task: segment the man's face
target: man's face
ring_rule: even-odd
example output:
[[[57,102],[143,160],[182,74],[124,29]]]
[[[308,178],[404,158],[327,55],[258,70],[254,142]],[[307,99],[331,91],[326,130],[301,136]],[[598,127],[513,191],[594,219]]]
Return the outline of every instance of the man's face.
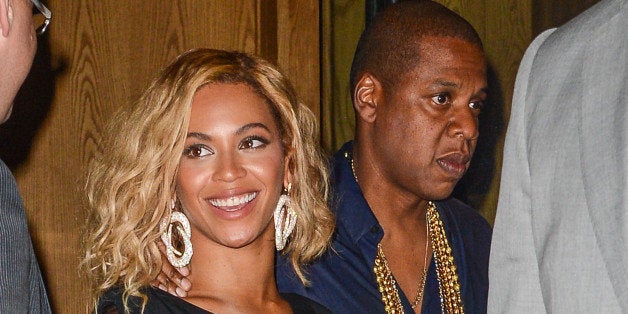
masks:
[[[425,37],[421,43],[421,54],[420,63],[413,69],[409,71],[392,86],[384,91],[383,103],[378,104],[374,138],[375,152],[385,180],[389,180],[397,188],[426,200],[436,200],[448,197],[458,181],[468,169],[478,136],[478,117],[482,104],[486,97],[486,62],[482,50],[477,46],[459,39],[447,37]]]
[[[0,67],[6,71],[1,75],[2,81],[0,84],[3,90],[0,93],[0,123],[5,122],[10,116],[14,98],[25,79],[30,69],[36,50],[36,34],[33,26],[32,11],[32,3],[28,0],[9,0],[9,5],[13,12],[10,29],[7,36],[1,36],[1,46],[3,57],[0,63]]]

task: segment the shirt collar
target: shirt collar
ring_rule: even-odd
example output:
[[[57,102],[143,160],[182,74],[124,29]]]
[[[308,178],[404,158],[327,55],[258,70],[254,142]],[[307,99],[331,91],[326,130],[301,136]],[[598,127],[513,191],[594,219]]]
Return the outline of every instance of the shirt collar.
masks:
[[[336,216],[338,229],[338,233],[343,236],[348,236],[355,245],[367,234],[377,243],[381,240],[383,233],[379,224],[362,193],[358,184],[355,179],[351,166],[351,155],[353,151],[353,142],[351,141],[344,144],[340,150],[335,153],[332,159],[332,179],[334,192],[334,196],[332,207],[336,209]]]

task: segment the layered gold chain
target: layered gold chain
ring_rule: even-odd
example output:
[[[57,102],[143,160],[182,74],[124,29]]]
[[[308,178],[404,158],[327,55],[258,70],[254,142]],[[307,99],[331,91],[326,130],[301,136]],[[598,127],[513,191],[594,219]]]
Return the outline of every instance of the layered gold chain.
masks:
[[[404,313],[400,298],[396,285],[396,281],[393,277],[382,249],[381,244],[378,244],[378,251],[375,260],[374,271],[383,303],[384,303],[386,313]]]
[[[442,221],[434,203],[430,201],[428,204],[427,213],[430,238],[432,242],[433,254],[436,265],[437,277],[439,284],[439,289],[441,300],[441,308],[443,313],[447,313],[460,314],[464,313],[464,308],[461,296],[459,280],[458,279],[457,270],[450,245],[446,236]]]
[[[434,258],[436,265],[437,277],[439,284],[439,291],[441,299],[441,308],[443,313],[451,313],[460,314],[464,313],[464,308],[461,296],[456,266],[453,258],[452,251],[445,233],[442,221],[434,203],[429,201],[427,211],[427,220],[429,232],[429,240],[432,244]],[[375,258],[375,262],[374,271],[383,302],[387,313],[403,313],[403,309],[401,301],[394,277],[388,266],[388,264],[380,244],[378,244],[378,252]]]

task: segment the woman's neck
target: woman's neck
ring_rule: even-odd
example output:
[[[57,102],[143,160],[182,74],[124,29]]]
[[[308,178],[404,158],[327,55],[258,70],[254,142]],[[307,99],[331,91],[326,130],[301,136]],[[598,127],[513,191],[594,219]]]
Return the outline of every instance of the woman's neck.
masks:
[[[189,279],[192,283],[192,287],[185,300],[196,305],[214,312],[230,312],[234,311],[265,312],[269,309],[281,312],[290,306],[280,297],[277,289],[274,272],[274,266],[275,252],[273,235],[263,234],[259,240],[244,247],[235,249],[226,247],[210,241],[194,241],[194,255],[190,264],[190,274]]]

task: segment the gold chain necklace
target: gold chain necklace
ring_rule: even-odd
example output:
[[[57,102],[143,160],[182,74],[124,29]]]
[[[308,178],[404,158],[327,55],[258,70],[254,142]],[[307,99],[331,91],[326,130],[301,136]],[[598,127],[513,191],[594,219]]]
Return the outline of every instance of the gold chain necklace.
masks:
[[[396,281],[388,265],[388,263],[380,242],[378,245],[378,251],[375,260],[374,270],[380,291],[384,290],[390,292],[386,294],[382,293],[382,300],[385,304],[386,313],[403,313],[403,309],[401,305],[399,294],[396,285]],[[417,293],[411,305],[413,309],[423,302],[424,288],[427,275],[427,262],[429,242],[429,229],[426,225],[426,241],[424,261],[423,267],[417,289]],[[393,298],[388,297],[393,295]],[[427,213],[426,215],[426,222],[427,220]]]
[[[424,292],[424,287],[426,282],[428,265],[428,255],[429,241],[429,227],[426,225],[426,240],[424,260],[423,268],[417,289],[417,294],[414,300],[411,304],[411,306],[413,309],[422,304]],[[427,213],[426,215],[426,223],[427,225]],[[384,258],[386,257],[382,255]]]
[[[443,225],[442,221],[434,203],[430,201],[427,209],[428,223],[433,249],[433,253],[436,265],[437,276],[441,301],[441,309],[443,313],[449,313],[460,314],[464,313],[464,307],[461,296],[460,285],[458,280],[457,269],[452,253]]]
[[[434,260],[436,264],[437,278],[439,285],[439,292],[440,296],[442,313],[465,313],[460,291],[460,285],[458,279],[457,270],[450,246],[444,229],[442,221],[434,203],[429,201],[426,213],[427,227],[429,235],[428,242],[432,244]],[[387,313],[404,313],[401,301],[394,277],[389,267],[380,243],[378,245],[378,250],[375,260],[374,271],[383,302]],[[418,300],[422,301],[423,295],[423,288],[425,284],[426,276],[426,269],[425,266],[420,283],[419,293],[412,304],[413,308],[420,304]],[[358,182],[352,157],[349,152],[345,152],[345,157],[349,159],[354,179]]]

